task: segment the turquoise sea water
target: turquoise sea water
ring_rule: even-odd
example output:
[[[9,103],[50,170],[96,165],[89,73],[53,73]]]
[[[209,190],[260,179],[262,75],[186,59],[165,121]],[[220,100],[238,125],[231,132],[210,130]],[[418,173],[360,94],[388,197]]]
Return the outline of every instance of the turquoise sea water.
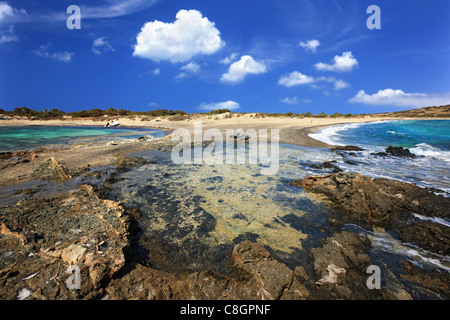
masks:
[[[388,146],[399,146],[412,149],[411,151],[417,155],[430,156],[450,160],[450,120],[405,120],[403,121],[388,121],[369,123],[359,123],[327,128],[312,136],[319,140],[325,141],[331,144],[350,145],[357,145],[375,149],[384,148]]]
[[[6,127],[0,127],[0,152],[20,151],[42,147],[59,147],[79,142],[88,142],[94,140],[130,139],[135,139],[141,136],[148,135],[152,135],[156,137],[161,137],[165,135],[163,131],[155,129],[143,128],[121,127],[112,128],[80,126],[75,127],[71,126],[30,126]]]
[[[367,150],[357,155],[359,156],[353,159],[354,166],[343,162],[342,167],[349,171],[355,171],[375,177],[384,177],[417,184],[423,187],[433,187],[450,193],[450,120],[404,120],[400,121],[385,121],[369,123],[356,123],[326,128],[310,136],[321,141],[334,145],[356,145]],[[373,154],[384,151],[389,146],[398,146],[407,148],[418,157],[416,158],[381,157]]]

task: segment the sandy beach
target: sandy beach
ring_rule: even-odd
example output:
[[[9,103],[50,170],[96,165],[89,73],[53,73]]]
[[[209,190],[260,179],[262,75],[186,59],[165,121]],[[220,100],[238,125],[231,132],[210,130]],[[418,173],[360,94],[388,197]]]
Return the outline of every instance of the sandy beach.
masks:
[[[159,129],[175,130],[179,128],[184,128],[193,133],[194,122],[201,121],[204,130],[216,128],[224,132],[227,129],[275,129],[280,129],[280,142],[299,145],[315,147],[328,147],[326,145],[308,137],[308,133],[314,132],[324,127],[351,123],[368,122],[397,119],[397,118],[367,116],[363,117],[341,118],[293,118],[259,117],[258,114],[235,114],[228,113],[215,116],[208,116],[197,114],[192,116],[189,120],[173,121],[163,117],[158,117],[148,121],[146,118],[133,117],[106,117],[102,120],[89,118],[85,119],[79,118],[73,119],[69,118],[62,120],[28,120],[24,119],[0,120],[0,126],[96,126],[103,127],[106,123],[114,121],[119,121],[121,126],[130,127],[149,127]]]

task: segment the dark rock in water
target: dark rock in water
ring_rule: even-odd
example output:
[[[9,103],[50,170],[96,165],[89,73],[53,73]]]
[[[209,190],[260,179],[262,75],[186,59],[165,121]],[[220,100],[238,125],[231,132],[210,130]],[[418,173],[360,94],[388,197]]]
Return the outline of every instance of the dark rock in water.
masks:
[[[436,194],[429,190],[407,183],[379,178],[373,179],[358,173],[339,173],[322,177],[312,176],[292,182],[291,185],[303,188],[308,191],[324,194],[344,215],[347,222],[355,223],[365,228],[370,228],[375,225],[389,228],[396,233],[402,241],[413,243],[423,248],[446,256],[450,251],[450,238],[448,234],[448,227],[434,222],[410,222],[415,214],[433,218],[433,217],[450,218],[450,199]]]
[[[342,171],[339,167],[338,167],[335,165],[336,161],[326,161],[328,162],[324,162],[321,164],[312,164],[311,167],[317,169],[333,169],[333,173],[343,172]]]
[[[386,153],[398,157],[407,157],[414,158],[417,156],[412,153],[411,153],[409,149],[401,147],[394,147],[390,146],[386,149]]]
[[[384,156],[382,157],[388,156],[388,154],[384,152],[379,152],[377,153],[371,153],[371,155],[380,156]]]
[[[291,182],[291,185],[302,188],[308,191],[324,194],[343,212],[350,221],[368,226],[372,225],[393,226],[412,217],[413,213],[431,217],[449,217],[450,198],[446,198],[412,184],[380,178],[373,179],[358,173],[338,173],[325,176],[311,176],[304,179]]]
[[[424,222],[419,222],[408,225],[400,229],[399,234],[399,239],[405,242],[412,243],[416,244],[425,249],[438,253],[442,255],[450,255],[450,244],[449,227],[441,224],[428,221],[422,221]]]
[[[345,160],[344,161],[344,162],[350,165],[356,166],[357,164],[358,166],[358,163],[354,161],[347,159]]]
[[[450,277],[444,274],[437,271],[432,271],[428,273],[424,273],[419,269],[412,263],[404,259],[401,264],[404,272],[401,277],[411,283],[417,284],[414,289],[419,292],[421,300],[438,299],[447,300],[450,295]]]
[[[122,180],[122,179],[117,177],[117,174],[118,173],[114,172],[112,173],[106,178],[104,182],[108,184],[112,184]]]
[[[242,129],[240,130],[236,130],[234,135],[231,135],[230,138],[232,138],[236,140],[240,140],[247,141],[251,138],[249,134],[245,133]]]
[[[364,151],[365,149],[360,148],[360,147],[349,145],[347,146],[337,146],[330,149],[333,151]]]
[[[0,152],[0,159],[10,159],[12,157],[12,153],[10,152]]]

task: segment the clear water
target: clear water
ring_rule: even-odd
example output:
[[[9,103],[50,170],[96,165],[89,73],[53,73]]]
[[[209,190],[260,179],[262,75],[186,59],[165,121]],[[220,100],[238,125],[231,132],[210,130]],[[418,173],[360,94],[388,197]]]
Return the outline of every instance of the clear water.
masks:
[[[10,126],[0,127],[0,152],[22,151],[42,147],[58,147],[71,144],[95,141],[118,139],[134,139],[146,135],[152,135],[156,137],[162,137],[166,135],[163,131],[155,129],[146,128],[120,127],[111,128],[82,126]]]
[[[311,248],[320,246],[319,240],[327,237],[337,230],[326,221],[335,214],[325,199],[320,196],[307,193],[301,189],[290,186],[289,182],[312,175],[322,175],[330,173],[332,169],[318,169],[313,166],[326,161],[336,161],[337,165],[345,167],[341,155],[326,149],[320,149],[282,144],[280,148],[280,169],[277,174],[270,176],[261,175],[261,165],[206,165],[172,164],[169,152],[147,151],[131,155],[147,158],[149,163],[122,174],[123,180],[112,185],[112,193],[125,204],[140,208],[142,214],[141,225],[150,263],[155,267],[165,270],[202,270],[210,268],[218,270],[225,268],[235,242],[248,238],[267,246],[276,257],[292,267],[299,265],[307,267],[310,262],[308,255]],[[371,256],[382,265],[387,265],[394,270],[402,259],[407,259],[423,268],[450,272],[450,257],[436,255],[413,245],[402,243],[382,230],[372,231],[349,225],[345,229],[368,236],[373,242]],[[412,220],[422,218],[411,216]]]

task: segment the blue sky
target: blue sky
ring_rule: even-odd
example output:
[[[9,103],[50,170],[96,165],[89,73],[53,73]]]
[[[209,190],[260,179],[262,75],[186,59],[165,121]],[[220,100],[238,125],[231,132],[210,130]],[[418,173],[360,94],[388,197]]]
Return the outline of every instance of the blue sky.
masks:
[[[196,112],[225,107],[241,112],[375,113],[450,103],[450,2],[446,0],[258,0],[196,0],[94,0],[0,0],[0,107],[6,110],[26,106],[37,110],[56,108],[67,111],[95,108],[122,108],[136,111],[162,108]],[[69,30],[66,23],[70,15],[65,12],[70,5],[78,5],[81,10],[81,29]],[[381,13],[381,29],[368,29],[366,23],[371,14],[366,12],[369,5],[378,5]]]

